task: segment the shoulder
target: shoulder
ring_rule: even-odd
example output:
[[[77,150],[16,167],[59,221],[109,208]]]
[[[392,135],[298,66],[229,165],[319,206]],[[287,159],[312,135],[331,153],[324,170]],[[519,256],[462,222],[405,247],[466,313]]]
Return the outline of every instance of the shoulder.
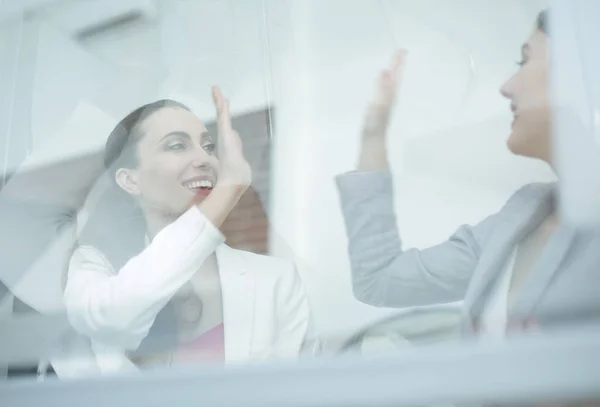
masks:
[[[492,214],[474,226],[469,226],[465,228],[460,228],[457,236],[463,239],[469,239],[468,235],[473,235],[479,248],[484,246],[491,237],[498,231],[498,227],[516,222],[524,222],[526,214],[533,214],[532,210],[538,207],[543,202],[553,195],[557,185],[553,183],[531,183],[521,187],[509,197],[500,210]],[[469,233],[466,235],[460,234],[465,231]]]
[[[552,192],[557,189],[557,183],[553,182],[551,183],[533,183],[527,184],[518,189],[513,195],[513,197],[532,198],[539,197]]]
[[[530,183],[519,188],[507,201],[507,205],[524,205],[547,198],[556,192],[557,188],[557,183]]]
[[[521,187],[510,196],[500,210],[481,223],[490,226],[489,232],[493,232],[498,223],[504,223],[513,219],[514,215],[520,215],[534,208],[551,197],[556,191],[556,183],[530,183]]]

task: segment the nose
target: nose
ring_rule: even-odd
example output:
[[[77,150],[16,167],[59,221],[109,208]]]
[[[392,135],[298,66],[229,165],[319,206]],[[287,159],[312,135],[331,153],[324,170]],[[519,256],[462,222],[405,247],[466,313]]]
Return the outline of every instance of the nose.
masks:
[[[192,165],[194,169],[199,170],[203,172],[209,172],[212,170],[212,166],[205,162],[202,163],[198,162],[193,162]]]
[[[501,86],[500,91],[501,95],[505,97],[506,98],[510,99],[510,95],[507,84],[509,82],[506,82]]]
[[[205,170],[207,171],[211,169],[216,168],[218,162],[215,156],[209,153],[203,148],[199,146],[194,149],[191,165],[196,169]]]
[[[512,99],[513,96],[512,87],[513,78],[512,77],[509,79],[501,86],[500,91],[501,95],[508,99]]]

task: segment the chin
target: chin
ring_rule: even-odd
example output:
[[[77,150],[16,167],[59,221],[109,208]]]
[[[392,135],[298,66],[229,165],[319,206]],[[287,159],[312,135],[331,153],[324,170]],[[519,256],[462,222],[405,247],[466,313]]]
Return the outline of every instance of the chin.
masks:
[[[528,158],[537,159],[550,163],[548,156],[545,152],[543,148],[540,148],[541,146],[532,142],[527,143],[522,140],[517,140],[509,138],[507,141],[507,146],[510,151],[515,155]]]
[[[521,155],[519,151],[520,150],[519,145],[519,144],[516,139],[515,141],[515,137],[514,133],[511,133],[508,138],[506,142],[506,145],[510,152],[517,155]]]
[[[509,142],[507,142],[507,146],[511,153],[518,156],[530,158],[539,158],[536,154],[532,154],[532,152],[526,148],[523,148],[527,146],[525,146]]]
[[[507,148],[514,154],[520,156],[531,157],[531,147],[526,133],[516,131],[513,129],[506,142]]]

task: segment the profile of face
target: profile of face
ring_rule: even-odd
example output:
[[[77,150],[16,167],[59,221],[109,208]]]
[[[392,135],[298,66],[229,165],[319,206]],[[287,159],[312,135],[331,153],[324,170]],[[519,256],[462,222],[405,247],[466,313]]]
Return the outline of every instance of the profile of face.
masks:
[[[212,136],[199,118],[189,111],[179,107],[164,107],[152,113],[136,126],[137,138],[137,165],[133,168],[121,168],[116,171],[115,177],[118,185],[136,199],[142,208],[167,216],[179,216],[189,208],[192,203],[199,203],[210,193],[218,178],[218,161],[216,155],[216,147]]]
[[[518,71],[501,87],[501,94],[510,100],[513,119],[511,133],[507,142],[508,148],[514,153],[518,155],[541,159],[550,162],[551,158],[550,118],[551,116],[550,99],[548,39],[547,34],[536,28],[522,48]]]

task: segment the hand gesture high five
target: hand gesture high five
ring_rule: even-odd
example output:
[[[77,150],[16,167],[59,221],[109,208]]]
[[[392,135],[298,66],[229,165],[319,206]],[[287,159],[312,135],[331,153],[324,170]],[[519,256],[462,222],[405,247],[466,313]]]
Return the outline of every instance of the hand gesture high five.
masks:
[[[405,50],[399,50],[394,55],[388,68],[382,71],[378,79],[373,99],[367,109],[362,136],[362,146],[358,166],[358,171],[372,171],[387,168],[386,143],[387,130],[389,125],[390,113],[395,101],[401,74],[404,67],[407,53]]]
[[[239,134],[232,127],[228,101],[222,94],[218,87],[214,86],[212,90],[212,94],[217,114],[217,121],[219,145],[217,154],[219,161],[219,174],[218,183],[224,185],[237,187],[243,193],[249,186],[251,182],[252,176],[250,167],[243,154],[242,143]]]
[[[217,113],[217,122],[219,142],[217,156],[219,160],[219,172],[216,185],[210,195],[200,203],[199,208],[204,215],[217,227],[221,225],[249,187],[252,177],[250,167],[243,154],[242,143],[240,137],[236,131],[232,129],[228,101],[222,94],[219,88],[215,86],[212,90],[213,99]]]

